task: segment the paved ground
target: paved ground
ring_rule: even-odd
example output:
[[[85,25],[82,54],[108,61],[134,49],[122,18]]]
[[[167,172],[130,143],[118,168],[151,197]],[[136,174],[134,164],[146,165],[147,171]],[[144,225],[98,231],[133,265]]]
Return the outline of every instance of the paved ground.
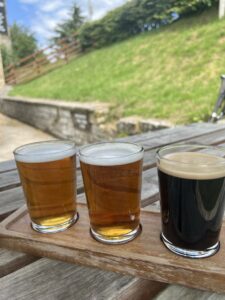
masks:
[[[0,162],[8,160],[13,159],[13,150],[17,147],[24,144],[34,142],[52,139],[54,138],[52,136],[41,131],[30,126],[20,122],[14,119],[9,118],[1,114],[0,115]]]

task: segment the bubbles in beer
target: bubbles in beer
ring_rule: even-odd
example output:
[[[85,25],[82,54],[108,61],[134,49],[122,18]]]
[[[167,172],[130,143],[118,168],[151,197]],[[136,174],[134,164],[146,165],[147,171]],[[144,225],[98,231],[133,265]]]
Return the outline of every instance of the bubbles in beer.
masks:
[[[46,162],[64,159],[64,158],[72,156],[76,153],[73,142],[65,141],[46,141],[48,142],[34,143],[27,145],[22,146],[16,149],[14,153],[16,161],[31,163],[37,163]]]
[[[178,152],[174,153],[171,153],[164,156],[163,157],[158,164],[158,168],[163,172],[172,176],[189,179],[212,179],[216,178],[225,177],[225,158],[221,157],[215,155],[197,152]]]
[[[126,143],[104,143],[102,144],[96,144],[92,146],[83,147],[80,151],[80,160],[85,163],[94,165],[105,166],[122,165],[132,163],[137,161],[143,158],[143,151],[142,147],[134,144]]]

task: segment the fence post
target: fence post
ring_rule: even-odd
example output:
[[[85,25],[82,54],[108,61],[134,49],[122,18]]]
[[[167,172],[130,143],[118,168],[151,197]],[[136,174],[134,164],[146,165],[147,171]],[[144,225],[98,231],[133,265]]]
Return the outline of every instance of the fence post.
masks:
[[[36,52],[33,54],[35,69],[36,67],[36,74],[39,75],[40,73],[39,63],[37,59],[37,54],[38,56],[39,52],[40,51]]]
[[[63,50],[65,58],[66,65],[68,63],[68,59],[67,48],[68,48],[67,45],[63,45]]]
[[[13,76],[14,82],[14,84],[17,84],[17,80],[16,69],[15,64],[13,64],[11,70]]]

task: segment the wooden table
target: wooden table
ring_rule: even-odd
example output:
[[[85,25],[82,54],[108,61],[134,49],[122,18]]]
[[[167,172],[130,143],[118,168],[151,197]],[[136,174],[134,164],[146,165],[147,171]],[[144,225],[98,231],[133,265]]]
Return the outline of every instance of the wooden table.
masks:
[[[169,291],[174,288],[164,283],[157,282],[126,276],[111,272],[102,271],[98,269],[78,266],[45,258],[34,257],[26,254],[0,249],[0,299],[82,299],[150,299],[164,289],[159,299],[166,299]],[[167,144],[185,142],[198,143],[210,145],[221,145],[225,146],[225,125],[218,125],[204,123],[183,126],[152,132],[125,138],[120,140],[139,143],[144,146],[145,150],[143,174],[143,179],[142,198],[141,205],[143,209],[158,211],[159,205],[158,184],[155,163],[155,155],[156,149]],[[0,221],[24,204],[24,198],[14,160],[0,163]],[[78,202],[85,202],[85,198],[81,174],[78,163],[77,178],[78,176]],[[179,291],[180,295],[186,293],[195,293],[200,297],[199,291],[193,291],[186,289]],[[210,294],[204,293],[204,297]]]

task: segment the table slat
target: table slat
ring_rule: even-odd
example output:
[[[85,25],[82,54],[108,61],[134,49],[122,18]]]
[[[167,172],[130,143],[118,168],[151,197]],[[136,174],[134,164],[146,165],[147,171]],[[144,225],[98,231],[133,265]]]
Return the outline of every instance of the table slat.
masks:
[[[6,215],[24,205],[24,195],[21,187],[15,187],[17,188],[12,188],[12,189],[0,192],[0,220],[5,218]]]
[[[16,169],[16,164],[14,160],[10,160],[8,161],[0,162],[0,173],[2,173],[10,171]]]
[[[225,294],[212,293],[191,288],[175,285],[170,285],[158,295],[153,299],[156,300],[167,300],[169,299],[174,300],[178,299],[195,300],[225,300]]]
[[[129,276],[125,276],[115,273],[102,271],[92,268],[82,267],[47,259],[40,259],[40,260],[29,265],[7,276],[0,279],[1,299],[6,299],[15,300],[21,299],[25,300],[36,299],[51,299],[66,300],[80,299],[84,300],[95,299],[109,299],[114,300],[118,299],[117,296],[121,291],[124,300],[129,298],[125,297],[127,289],[133,291],[134,296],[140,294],[140,287],[145,288],[140,295],[148,294],[152,290],[151,283],[147,284],[142,284],[142,280]],[[159,284],[158,289],[166,287],[164,284]],[[139,296],[133,299],[144,299]]]
[[[173,128],[165,129],[154,131],[150,131],[146,133],[142,134],[135,135],[123,138],[117,139],[120,141],[124,141],[137,143],[141,143],[141,144],[145,142],[149,145],[153,139],[155,140],[168,137],[171,137],[172,141],[173,142],[177,142],[180,140],[188,139],[197,137],[209,134],[210,133],[225,129],[225,124],[221,124],[201,123],[195,123],[187,126],[178,126]],[[159,142],[160,144],[160,139]]]
[[[0,249],[0,277],[6,276],[7,275],[35,261],[40,258],[38,258],[24,253],[6,250],[7,249]]]

